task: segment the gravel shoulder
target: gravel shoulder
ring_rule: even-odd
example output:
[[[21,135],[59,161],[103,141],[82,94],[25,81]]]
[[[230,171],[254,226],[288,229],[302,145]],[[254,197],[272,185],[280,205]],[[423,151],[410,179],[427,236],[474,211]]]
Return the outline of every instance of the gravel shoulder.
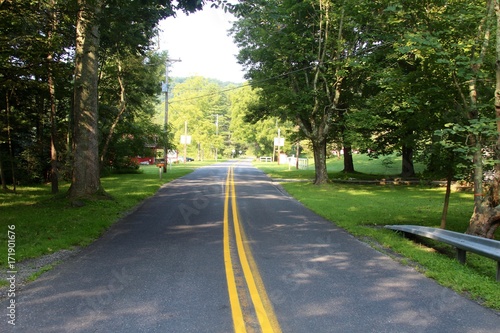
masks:
[[[40,273],[57,265],[80,252],[81,248],[78,247],[71,250],[61,250],[57,252],[39,257],[40,258],[29,259],[15,264],[16,272],[15,276],[16,278],[16,291],[22,290],[25,285],[29,283],[31,278],[36,274]],[[9,291],[9,285],[4,286],[0,286],[0,300],[6,299]],[[9,278],[11,274],[8,274],[8,270],[4,269],[0,272],[0,277],[1,281],[5,281]]]

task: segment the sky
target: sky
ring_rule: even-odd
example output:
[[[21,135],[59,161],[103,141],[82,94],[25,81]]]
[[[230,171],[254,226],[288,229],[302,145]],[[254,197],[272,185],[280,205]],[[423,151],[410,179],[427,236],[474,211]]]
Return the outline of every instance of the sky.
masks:
[[[178,59],[182,61],[170,63],[169,77],[186,77],[199,75],[203,77],[238,83],[244,82],[242,67],[237,63],[236,56],[238,49],[234,44],[231,36],[228,36],[228,31],[232,26],[231,21],[235,20],[234,16],[219,9],[214,9],[207,5],[203,10],[189,15],[178,13],[176,17],[169,17],[160,23],[161,30],[159,43],[160,50],[167,50],[170,59]]]

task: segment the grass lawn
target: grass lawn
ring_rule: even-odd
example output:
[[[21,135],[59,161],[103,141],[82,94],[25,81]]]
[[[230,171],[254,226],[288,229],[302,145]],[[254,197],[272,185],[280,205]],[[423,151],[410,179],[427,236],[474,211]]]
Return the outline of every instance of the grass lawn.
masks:
[[[460,293],[465,294],[491,308],[500,310],[500,284],[495,281],[496,261],[473,254],[467,254],[467,265],[461,265],[455,258],[454,249],[447,245],[424,239],[422,245],[406,239],[399,234],[382,227],[387,224],[411,224],[435,227],[439,227],[444,197],[444,188],[421,186],[368,185],[333,183],[317,187],[310,182],[284,182],[283,187],[306,206],[364,241],[396,258],[403,263],[414,266],[428,276]],[[473,193],[452,193],[447,222],[447,229],[462,232],[466,230],[473,206]],[[370,160],[365,156],[355,156],[354,164],[356,170],[364,173],[349,175],[349,178],[368,179],[380,179],[391,175],[387,167],[382,164],[382,160]],[[279,166],[268,163],[254,163],[273,177],[282,178],[314,179],[314,171],[311,165],[308,170],[288,170],[288,166]],[[330,178],[340,178],[338,172],[342,170],[342,161],[329,160],[328,166]],[[396,170],[400,170],[400,163],[394,163]],[[391,176],[397,176],[397,171]]]
[[[154,194],[162,184],[191,172],[196,168],[207,163],[191,162],[187,164],[174,165],[160,180],[158,167],[154,166],[140,166],[141,173],[112,175],[101,179],[104,188],[112,196],[114,200],[105,200],[87,201],[83,207],[76,208],[71,206],[70,202],[65,196],[70,184],[62,184],[60,190],[61,194],[54,196],[50,193],[50,184],[33,187],[19,187],[16,193],[0,193],[0,247],[6,254],[7,244],[7,233],[9,224],[15,226],[16,247],[15,260],[19,262],[29,258],[34,258],[63,249],[70,249],[77,246],[84,246],[89,244],[97,238],[112,224],[146,198]],[[0,255],[0,267],[7,268],[7,255]]]
[[[342,173],[344,167],[343,163],[343,159],[331,158],[327,160],[327,168],[330,179],[357,179],[361,180],[368,179],[376,179],[396,177],[401,171],[401,158],[395,155],[374,159],[362,154],[353,156],[355,171],[357,172],[348,174]],[[310,179],[314,179],[314,160],[309,158],[309,166],[307,170],[298,170],[287,165],[281,165],[279,166],[275,163],[267,162],[255,162],[254,165],[264,171],[272,177],[277,178]],[[424,165],[415,162],[415,171],[420,174],[424,169]]]
[[[382,156],[376,159],[370,157],[364,154],[355,154],[353,157],[355,170],[360,173],[360,177],[369,176],[373,175],[377,177],[386,176],[394,176],[401,172],[402,162],[401,157],[396,155],[386,156]],[[333,175],[338,175],[343,169],[343,159],[331,158],[327,161],[328,172]],[[423,172],[425,166],[420,163],[415,162],[414,166],[417,173]]]

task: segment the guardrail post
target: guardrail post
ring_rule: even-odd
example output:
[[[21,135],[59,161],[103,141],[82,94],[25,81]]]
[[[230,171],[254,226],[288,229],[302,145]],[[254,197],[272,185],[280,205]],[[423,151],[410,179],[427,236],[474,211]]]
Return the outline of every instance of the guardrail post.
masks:
[[[457,252],[457,259],[461,264],[465,264],[466,260],[466,251],[462,249],[456,248]]]

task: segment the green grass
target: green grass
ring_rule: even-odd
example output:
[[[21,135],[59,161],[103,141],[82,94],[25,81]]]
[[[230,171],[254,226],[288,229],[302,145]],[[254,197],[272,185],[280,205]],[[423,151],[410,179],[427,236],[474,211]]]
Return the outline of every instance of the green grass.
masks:
[[[414,266],[428,276],[442,284],[470,297],[493,309],[500,310],[500,285],[495,281],[496,261],[473,254],[467,254],[467,265],[461,265],[455,258],[455,250],[447,245],[429,240],[424,240],[420,243],[413,242],[392,231],[382,228],[387,224],[413,224],[439,228],[444,198],[444,188],[421,186],[368,185],[337,183],[316,186],[309,182],[284,182],[284,188],[307,207],[378,249],[393,256],[405,264]],[[465,232],[473,207],[473,195],[469,193],[458,193],[452,193],[447,222],[447,229],[459,232]],[[312,179],[315,175],[312,166],[309,171],[288,171],[288,167],[261,163],[255,164],[273,177],[284,178]],[[385,167],[379,164],[381,160],[369,160],[362,156],[355,159],[355,168],[370,174],[355,174],[360,179],[372,179],[383,175],[391,177],[391,172],[383,173]],[[341,162],[329,160],[330,177],[343,169]]]
[[[327,166],[328,174],[330,179],[350,179],[367,180],[398,177],[398,175],[401,171],[401,157],[394,155],[374,159],[364,154],[353,154],[355,173],[343,173],[343,159],[333,158],[327,159]],[[290,167],[287,165],[277,165],[276,163],[264,162],[254,162],[254,165],[262,170],[274,178],[284,179],[288,178],[309,180],[307,179],[314,179],[314,160],[310,158],[308,170],[297,170],[294,166]],[[424,171],[424,166],[419,163],[415,163],[415,170],[418,174]],[[389,161],[389,163],[384,163],[384,161]]]
[[[85,206],[77,208],[72,206],[69,200],[64,196],[70,184],[63,184],[60,189],[61,194],[54,196],[50,194],[50,184],[33,187],[18,187],[16,193],[0,193],[0,249],[7,249],[7,229],[9,225],[15,225],[15,258],[17,262],[30,258],[34,258],[60,250],[88,245],[102,234],[112,224],[146,198],[153,195],[159,188],[164,183],[189,173],[203,164],[196,162],[191,162],[187,164],[176,165],[159,179],[159,172],[157,166],[141,166],[141,173],[113,175],[101,179],[104,188],[114,199],[104,200],[86,201]],[[7,267],[7,255],[0,255],[0,267]]]
[[[44,273],[51,270],[54,266],[52,265],[47,265],[45,266],[44,266],[39,270],[38,271],[27,278],[27,282],[32,282],[34,281],[40,276]]]
[[[383,176],[393,177],[398,175],[401,171],[402,160],[401,156],[394,155],[386,156],[382,156],[376,159],[370,157],[364,154],[355,154],[353,157],[355,171],[360,173],[360,177],[367,175],[378,177]],[[331,158],[327,161],[328,172],[332,175],[337,175],[344,169],[343,159]],[[418,174],[423,171],[425,166],[420,163],[416,162],[414,164],[415,170]]]

